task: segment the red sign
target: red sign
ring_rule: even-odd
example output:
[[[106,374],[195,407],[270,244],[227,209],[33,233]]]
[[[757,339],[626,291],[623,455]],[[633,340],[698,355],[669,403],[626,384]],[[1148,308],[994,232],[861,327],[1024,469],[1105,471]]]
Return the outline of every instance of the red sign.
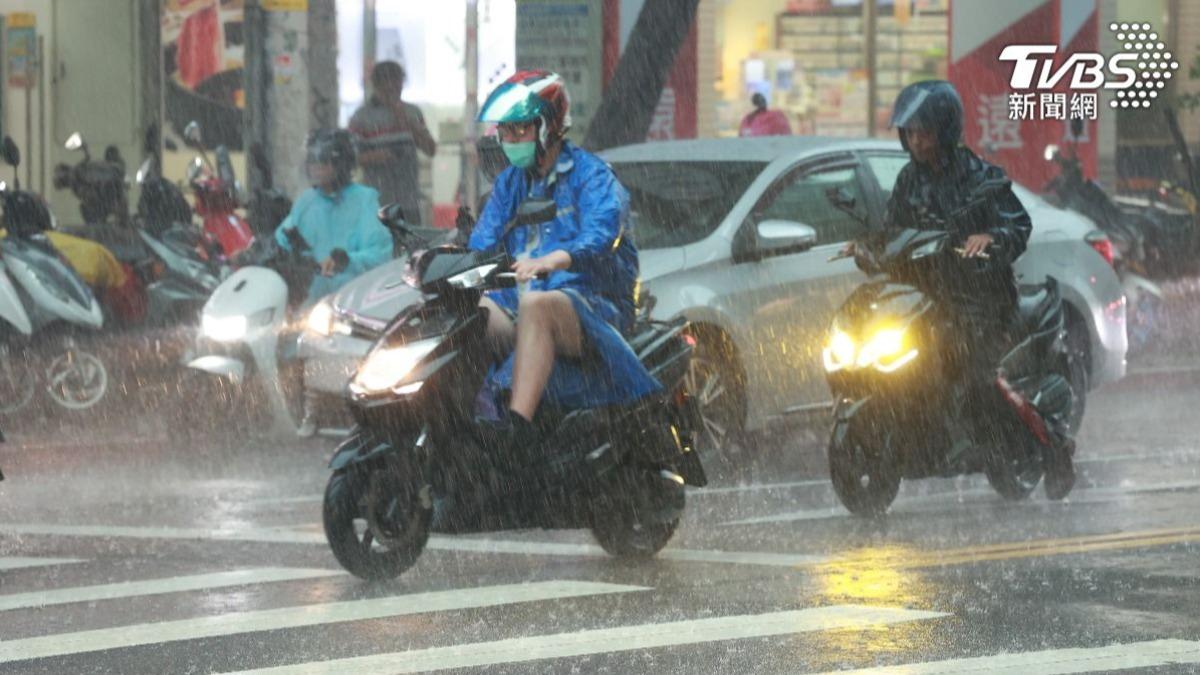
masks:
[[[1060,46],[1055,57],[1055,67],[1077,52],[1096,52],[1099,26],[1095,2],[1047,0],[1030,11],[1026,3],[1004,3],[972,4],[970,12],[955,12],[951,3],[950,30],[951,56],[948,75],[962,97],[966,115],[964,134],[967,145],[988,160],[1003,167],[1013,179],[1038,193],[1058,172],[1058,166],[1044,158],[1045,147],[1053,144],[1068,153],[1077,152],[1087,175],[1095,175],[1097,153],[1095,116],[1102,111],[1085,106],[1089,99],[1070,89],[1067,77],[1050,91],[1013,91],[1010,86],[1014,63],[1000,60],[1000,52],[1010,45],[1046,44]],[[1083,132],[1076,144],[1070,132],[1070,121],[1074,116],[1083,120]]]

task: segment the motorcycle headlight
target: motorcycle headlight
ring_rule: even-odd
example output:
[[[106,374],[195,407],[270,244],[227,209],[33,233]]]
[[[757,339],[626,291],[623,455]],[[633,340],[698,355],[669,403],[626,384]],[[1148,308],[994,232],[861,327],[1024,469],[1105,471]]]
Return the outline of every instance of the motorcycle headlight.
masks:
[[[851,336],[839,330],[833,332],[823,352],[824,364],[827,372],[834,372],[847,368],[856,368],[860,369],[873,367],[883,373],[895,372],[918,356],[918,350],[909,344],[904,328],[882,328],[877,330],[859,346]]]
[[[202,331],[205,336],[218,342],[234,342],[243,339],[247,332],[248,326],[247,317],[243,315],[220,317],[216,317],[205,314],[202,318]]]
[[[833,330],[829,340],[823,351],[823,362],[827,372],[834,372],[853,365],[857,350],[857,346],[853,338],[845,332],[838,330]]]
[[[474,268],[454,276],[450,277],[447,281],[450,285],[460,289],[468,289],[475,288],[481,285],[489,274],[490,274],[499,266],[495,264],[489,264]]]
[[[353,381],[354,388],[361,392],[376,393],[396,389],[400,382],[430,353],[438,346],[442,338],[432,338],[397,347],[378,349],[372,352],[361,366]],[[415,391],[410,385],[403,388],[410,391]]]
[[[333,330],[333,326],[335,315],[331,304],[327,301],[321,301],[313,308],[308,317],[306,324],[308,330],[324,337],[330,336]]]

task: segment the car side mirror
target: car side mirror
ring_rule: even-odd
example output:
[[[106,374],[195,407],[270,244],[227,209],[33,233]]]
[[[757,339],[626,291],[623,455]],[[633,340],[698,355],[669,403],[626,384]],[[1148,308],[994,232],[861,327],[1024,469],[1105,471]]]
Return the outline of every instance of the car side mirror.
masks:
[[[753,230],[753,242],[742,240],[735,245],[734,262],[759,261],[767,258],[796,253],[810,249],[817,244],[818,232],[811,226],[793,221],[769,219],[758,223]]]

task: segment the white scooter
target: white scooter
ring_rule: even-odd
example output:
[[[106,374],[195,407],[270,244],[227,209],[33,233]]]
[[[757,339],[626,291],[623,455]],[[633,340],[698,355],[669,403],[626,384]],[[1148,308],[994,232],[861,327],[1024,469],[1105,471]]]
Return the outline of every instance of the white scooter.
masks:
[[[89,288],[43,234],[52,225],[49,210],[38,196],[20,190],[19,179],[15,178],[12,189],[0,182],[0,201],[3,205],[6,236],[0,243],[0,362],[0,413],[16,412],[29,404],[40,384],[55,403],[70,410],[84,410],[98,404],[108,391],[109,377],[105,363],[94,354],[80,347],[78,338],[83,334],[96,332],[103,326],[104,318],[100,305]],[[19,166],[20,154],[12,138],[5,136],[0,152],[3,160],[15,169]],[[30,352],[48,356],[50,360],[44,371],[25,357]]]
[[[252,411],[252,403],[257,394],[267,399],[274,433],[291,433],[296,429],[292,410],[296,402],[288,402],[301,393],[300,383],[290,381],[300,377],[300,363],[288,354],[288,339],[284,334],[290,323],[290,312],[299,305],[314,275],[318,273],[318,265],[303,254],[309,247],[296,232],[291,242],[292,251],[285,251],[269,238],[260,239],[238,259],[249,264],[232,273],[217,288],[202,309],[200,333],[194,352],[187,357],[187,368],[218,389],[215,396],[210,396],[199,406],[189,406],[190,414],[207,414],[207,419],[192,418],[187,421],[200,429],[230,424],[237,415]],[[297,368],[287,370],[286,365],[293,362]]]

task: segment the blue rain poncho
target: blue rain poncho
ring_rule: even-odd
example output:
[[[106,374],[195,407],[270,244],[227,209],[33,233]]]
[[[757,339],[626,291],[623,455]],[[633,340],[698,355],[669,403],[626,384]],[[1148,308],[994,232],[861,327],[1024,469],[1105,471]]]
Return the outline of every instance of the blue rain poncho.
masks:
[[[629,228],[629,196],[609,167],[601,159],[566,142],[553,172],[545,178],[534,178],[529,172],[511,166],[496,179],[491,196],[472,234],[469,245],[474,251],[505,250],[513,257],[539,258],[559,249],[569,253],[573,262],[569,269],[552,272],[547,279],[529,281],[529,291],[562,291],[570,298],[579,319],[584,339],[584,354],[581,360],[558,358],[544,398],[566,409],[628,403],[660,390],[661,386],[646,370],[621,334],[631,329],[634,316],[634,297],[638,274],[638,256]],[[526,198],[553,198],[559,208],[556,219],[545,223],[515,228],[501,239],[504,229]],[[489,297],[515,319],[519,305],[519,290],[512,288],[488,293]],[[513,359],[510,355],[491,375],[488,382],[497,389],[511,389]]]

